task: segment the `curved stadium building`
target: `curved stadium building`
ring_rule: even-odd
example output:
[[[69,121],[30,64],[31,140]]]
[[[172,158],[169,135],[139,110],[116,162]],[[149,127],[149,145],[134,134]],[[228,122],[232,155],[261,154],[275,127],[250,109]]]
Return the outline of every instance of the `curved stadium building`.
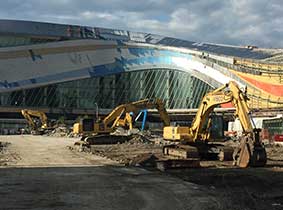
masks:
[[[48,113],[71,113],[78,114],[94,110],[97,106],[101,109],[111,109],[120,104],[145,98],[162,98],[166,103],[167,109],[184,109],[197,108],[204,94],[210,89],[219,87],[230,80],[236,80],[241,87],[247,87],[247,91],[250,98],[250,107],[257,108],[283,107],[283,77],[282,51],[274,49],[261,49],[254,46],[245,46],[241,47],[188,41],[158,35],[120,30],[72,25],[10,20],[0,20],[0,113],[15,112],[23,108],[34,108],[44,110]]]

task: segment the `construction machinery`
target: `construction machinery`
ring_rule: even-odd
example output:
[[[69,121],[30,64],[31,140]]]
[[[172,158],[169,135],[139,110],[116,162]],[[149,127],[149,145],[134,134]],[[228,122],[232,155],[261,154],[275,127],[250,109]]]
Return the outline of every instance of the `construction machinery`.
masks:
[[[40,135],[44,133],[45,131],[49,129],[48,124],[48,119],[45,113],[37,110],[23,109],[21,112],[25,119],[26,119],[31,130],[31,133],[36,135]],[[34,119],[35,117],[41,121],[39,123],[38,120]]]
[[[240,140],[239,146],[232,150],[235,165],[240,167],[257,166],[265,166],[267,159],[265,149],[262,144],[259,137],[260,129],[255,128],[254,124],[251,117],[251,113],[248,107],[247,102],[248,98],[246,94],[246,90],[242,91],[234,81],[230,81],[230,82],[206,94],[202,100],[197,113],[190,127],[176,127],[168,126],[164,127],[164,139],[169,140],[177,140],[181,143],[164,147],[164,154],[180,158],[207,158],[211,154],[215,155],[216,153],[223,161],[228,154],[231,154],[231,147],[227,147],[210,142],[209,128],[212,120],[209,117],[215,107],[231,102],[236,107],[235,116],[239,118],[243,131]]]
[[[170,120],[167,112],[161,99],[144,99],[139,101],[123,104],[117,107],[101,121],[95,122],[90,126],[85,126],[83,122],[74,124],[74,130],[73,128],[74,133],[82,133],[83,135],[81,140],[90,144],[94,144],[99,142],[103,143],[107,143],[107,139],[112,143],[116,142],[119,137],[123,139],[126,137],[130,136],[133,129],[133,118],[131,113],[136,113],[144,109],[151,109],[155,108],[158,110],[160,117],[163,122],[164,126],[170,126]],[[119,128],[123,128],[124,132],[120,133],[113,133]],[[93,127],[90,129],[85,130],[84,127]]]

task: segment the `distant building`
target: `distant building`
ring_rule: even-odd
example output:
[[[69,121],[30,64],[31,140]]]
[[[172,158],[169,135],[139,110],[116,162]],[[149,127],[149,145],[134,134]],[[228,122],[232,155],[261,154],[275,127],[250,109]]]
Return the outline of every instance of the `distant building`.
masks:
[[[199,43],[145,33],[139,33],[121,30],[37,22],[8,20],[0,20],[0,113],[10,113],[22,108],[34,108],[43,109],[50,113],[79,114],[95,110],[97,105],[100,109],[111,109],[119,104],[144,98],[162,98],[166,103],[167,109],[182,109],[197,108],[201,99],[206,92],[234,79],[243,88],[247,87],[250,99],[250,107],[255,108],[283,107],[283,81],[282,76],[283,68],[281,55],[283,51],[262,49],[254,47],[242,47],[205,43]]]

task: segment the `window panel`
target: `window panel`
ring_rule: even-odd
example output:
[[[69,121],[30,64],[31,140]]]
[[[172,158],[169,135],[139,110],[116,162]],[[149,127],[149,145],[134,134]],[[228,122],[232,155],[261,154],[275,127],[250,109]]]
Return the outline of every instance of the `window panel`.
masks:
[[[120,74],[111,75],[103,77],[97,77],[68,82],[60,83],[38,88],[29,89],[22,91],[16,91],[9,93],[0,94],[1,104],[3,106],[43,107],[62,108],[68,109],[72,108],[81,109],[95,109],[97,104],[100,108],[107,109],[111,109],[121,104],[145,98],[153,98],[157,97],[163,99],[167,108],[175,109],[188,108],[197,108],[204,94],[210,89],[209,85],[194,77],[188,73],[172,69],[146,69],[142,71],[125,72]]]

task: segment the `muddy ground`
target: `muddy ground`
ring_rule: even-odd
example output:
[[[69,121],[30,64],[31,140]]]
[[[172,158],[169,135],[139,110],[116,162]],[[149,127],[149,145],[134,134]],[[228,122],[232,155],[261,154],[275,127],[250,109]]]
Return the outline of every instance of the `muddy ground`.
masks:
[[[262,168],[254,168],[240,169],[234,166],[231,160],[222,162],[218,161],[200,161],[201,168],[178,169],[170,170],[164,172],[168,175],[179,178],[185,181],[207,187],[214,192],[216,197],[223,203],[228,204],[227,209],[283,209],[283,146],[267,145],[266,148],[268,159],[266,167]],[[140,165],[139,161],[143,161],[143,157],[151,157],[147,154],[153,154],[158,157],[162,156],[162,145],[153,143],[159,139],[157,138],[151,141],[143,137],[136,137],[136,138],[126,143],[115,145],[98,145],[92,146],[92,153],[99,155],[104,156],[117,161],[126,165]],[[156,170],[151,168],[148,170]]]
[[[85,151],[101,156],[106,157],[112,160],[118,161],[118,162],[127,166],[134,166],[138,164],[138,160],[148,156],[149,154],[153,154],[157,158],[162,158],[162,149],[164,145],[172,143],[170,142],[166,142],[162,140],[162,136],[158,135],[136,135],[131,139],[127,142],[123,143],[104,145],[93,145]],[[268,166],[272,166],[271,165],[283,167],[283,146],[277,145],[266,145],[266,150],[268,157]],[[224,167],[233,168],[232,161],[226,161],[222,162],[218,161],[201,161],[201,167]],[[228,141],[226,145],[231,146],[236,146],[237,144],[232,141]]]
[[[201,168],[196,168],[172,170],[161,172],[154,168],[145,168],[150,172],[150,176],[157,176],[159,181],[159,187],[154,186],[154,192],[158,193],[158,190],[171,192],[170,196],[179,195],[173,199],[181,199],[179,205],[187,208],[174,208],[177,209],[190,209],[191,203],[195,198],[194,209],[233,209],[237,210],[248,209],[283,209],[283,147],[279,146],[269,145],[267,147],[268,159],[266,167],[241,169],[232,166],[232,162],[206,161],[201,161]],[[3,168],[13,168],[23,167],[27,168],[40,167],[39,175],[44,167],[49,167],[48,173],[55,174],[61,174],[53,167],[86,167],[90,167],[94,166],[105,167],[113,166],[118,167],[118,171],[127,169],[135,171],[143,168],[140,163],[145,159],[150,157],[149,154],[154,154],[155,158],[162,155],[162,145],[158,136],[150,137],[136,137],[128,142],[114,145],[98,145],[92,148],[93,154],[85,152],[77,152],[71,147],[75,139],[44,137],[22,136],[9,137],[1,138],[2,142],[9,142],[0,145],[0,162],[2,169],[0,169],[4,173]],[[63,192],[67,185],[61,181],[68,178],[74,171],[77,172],[84,169],[71,169],[64,169],[64,177],[52,178]],[[102,187],[101,189],[110,191],[117,190],[117,182],[123,189],[123,184],[118,181],[121,177],[117,177],[117,181],[113,186],[109,183],[101,176],[98,180],[103,180],[104,184],[108,183],[106,188]],[[90,168],[84,175],[88,177],[92,174],[91,180],[97,181],[96,175],[102,169],[96,168]],[[141,177],[131,177],[131,184],[128,186],[129,190],[133,188],[140,190],[136,185]],[[148,186],[142,190],[146,193],[153,188],[150,185],[151,181],[142,177],[143,186]],[[180,189],[185,190],[190,194],[189,203],[178,194]],[[178,187],[171,184],[168,188],[161,185],[168,179],[178,181]],[[81,174],[79,172],[77,179],[75,173],[69,181],[76,182],[80,185]],[[22,170],[18,177],[16,176],[15,169],[13,169],[14,179],[18,182],[24,178]],[[193,190],[194,188],[202,189],[202,192],[195,196]],[[76,188],[72,188],[74,194],[86,192],[81,188],[77,192]],[[88,194],[93,192],[98,189],[94,187],[93,190],[89,187]],[[210,203],[204,198],[209,195]],[[166,208],[166,198],[164,198],[163,202]],[[31,176],[26,170],[26,177]],[[98,187],[100,181],[93,185]],[[0,191],[4,189],[0,183]],[[13,185],[13,180],[9,180],[10,184]],[[48,177],[43,179],[48,183]],[[109,178],[106,172],[105,179]],[[23,192],[25,192],[25,188],[30,186],[23,187]],[[171,204],[171,210],[175,206]],[[32,171],[33,175],[38,172]],[[51,191],[57,188],[50,188]],[[115,180],[115,176],[110,179]],[[60,184],[56,182],[60,179]],[[89,186],[86,182],[84,186]],[[198,204],[202,208],[197,208]],[[195,187],[190,188],[191,184]],[[142,209],[138,207],[134,209]],[[105,203],[108,203],[106,198]]]
[[[267,168],[252,168],[244,169],[222,168],[216,168],[188,169],[180,171],[173,171],[167,172],[173,176],[189,182],[208,187],[214,191],[217,198],[224,203],[229,203],[230,205],[229,209],[283,209],[283,177],[282,169],[278,170],[268,166]]]

